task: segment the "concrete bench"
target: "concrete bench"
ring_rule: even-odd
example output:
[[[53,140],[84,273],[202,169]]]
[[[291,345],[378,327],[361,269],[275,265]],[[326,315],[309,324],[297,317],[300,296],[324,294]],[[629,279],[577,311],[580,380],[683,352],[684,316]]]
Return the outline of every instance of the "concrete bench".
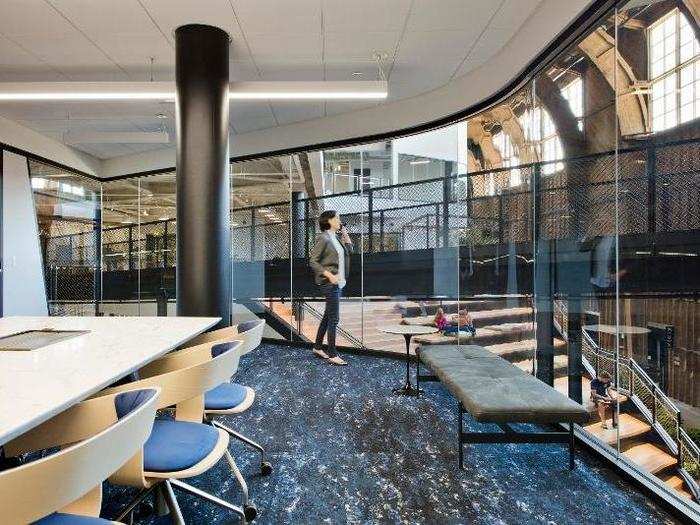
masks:
[[[570,468],[574,469],[574,441],[573,424],[587,422],[588,414],[586,408],[563,395],[553,388],[482,347],[474,345],[439,345],[435,346],[422,346],[419,351],[417,381],[441,381],[458,400],[459,418],[459,465],[463,467],[463,443],[569,443]],[[543,425],[569,423],[568,431],[556,431],[519,432],[510,427],[510,423],[529,423]],[[462,419],[466,411],[478,422],[496,424],[503,432],[464,432]],[[420,362],[431,370],[434,375],[420,375]]]

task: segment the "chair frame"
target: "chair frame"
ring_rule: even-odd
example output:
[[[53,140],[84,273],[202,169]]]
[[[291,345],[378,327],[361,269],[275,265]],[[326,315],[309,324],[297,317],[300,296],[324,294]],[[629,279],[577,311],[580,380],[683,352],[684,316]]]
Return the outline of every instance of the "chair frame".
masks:
[[[132,515],[138,504],[155,490],[159,491],[176,524],[185,524],[172,487],[183,490],[234,512],[245,521],[255,519],[257,512],[255,505],[250,502],[247,484],[228,449],[229,437],[228,432],[218,429],[219,437],[215,448],[197,464],[185,470],[172,472],[151,472],[143,470],[143,461],[131,465],[131,470],[109,479],[115,483],[141,488],[141,492],[125,507],[118,519]],[[151,386],[161,387],[161,395],[158,402],[159,410],[175,405],[175,420],[202,424],[204,416],[204,393],[230,379],[230,370],[237,368],[244,342],[237,338],[204,343],[169,354],[144,366],[139,372],[140,379],[134,382],[110,388],[103,392],[110,393]],[[181,480],[198,475],[215,466],[224,455],[243,493],[242,506],[235,505],[186,483]],[[237,346],[215,357],[211,355],[212,347],[223,342],[236,342]]]
[[[0,473],[0,515],[5,523],[29,523],[58,511],[71,514],[95,517],[99,516],[102,499],[102,481],[129,469],[131,464],[142,460],[142,449],[151,432],[160,389],[148,387],[154,394],[122,418],[118,418],[115,405],[116,393],[82,401],[4,445],[5,452],[11,456],[56,447],[63,448],[55,453]]]
[[[233,415],[244,412],[253,404],[256,392],[251,388],[246,386],[247,394],[245,401],[240,405],[231,409],[221,410],[205,409],[205,422],[226,432],[235,439],[255,449],[260,453],[260,470],[263,475],[269,475],[272,471],[272,465],[266,458],[265,449],[255,441],[216,420],[217,416]],[[258,325],[242,333],[238,333],[238,326],[226,327],[199,335],[188,344],[201,344],[207,342],[220,342],[232,339],[244,340],[244,347],[240,355],[248,354],[261,344],[263,332],[266,324],[262,319]],[[230,375],[233,376],[237,370],[237,366]]]

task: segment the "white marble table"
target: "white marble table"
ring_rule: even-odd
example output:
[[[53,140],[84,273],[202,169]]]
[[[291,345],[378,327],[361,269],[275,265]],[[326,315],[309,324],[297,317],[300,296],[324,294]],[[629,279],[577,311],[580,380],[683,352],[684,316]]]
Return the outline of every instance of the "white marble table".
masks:
[[[56,414],[157,358],[218,323],[218,318],[168,317],[8,317],[0,319],[0,337],[23,331],[47,328],[59,330],[86,330],[88,333],[30,351],[0,351],[0,445],[18,436]]]

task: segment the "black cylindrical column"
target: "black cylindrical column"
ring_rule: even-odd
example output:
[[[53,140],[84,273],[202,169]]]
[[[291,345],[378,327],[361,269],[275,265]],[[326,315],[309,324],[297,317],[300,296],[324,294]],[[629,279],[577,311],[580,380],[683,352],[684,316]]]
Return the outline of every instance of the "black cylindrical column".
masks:
[[[229,35],[217,27],[193,24],[179,27],[175,32],[176,48],[177,185],[177,315],[182,316],[214,316],[223,318],[219,327],[230,325],[231,309],[231,251],[229,208],[230,196],[228,162],[229,112],[228,90],[229,80]]]

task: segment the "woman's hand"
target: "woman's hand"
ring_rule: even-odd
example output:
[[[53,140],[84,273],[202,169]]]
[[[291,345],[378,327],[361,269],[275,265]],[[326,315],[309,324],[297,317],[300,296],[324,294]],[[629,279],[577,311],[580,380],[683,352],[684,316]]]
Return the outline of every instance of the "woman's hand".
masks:
[[[331,284],[337,285],[338,283],[338,277],[334,274],[328,271],[324,271],[324,275],[328,280]]]
[[[351,244],[352,242],[345,226],[342,226],[339,232],[341,236],[341,239],[344,244]]]

